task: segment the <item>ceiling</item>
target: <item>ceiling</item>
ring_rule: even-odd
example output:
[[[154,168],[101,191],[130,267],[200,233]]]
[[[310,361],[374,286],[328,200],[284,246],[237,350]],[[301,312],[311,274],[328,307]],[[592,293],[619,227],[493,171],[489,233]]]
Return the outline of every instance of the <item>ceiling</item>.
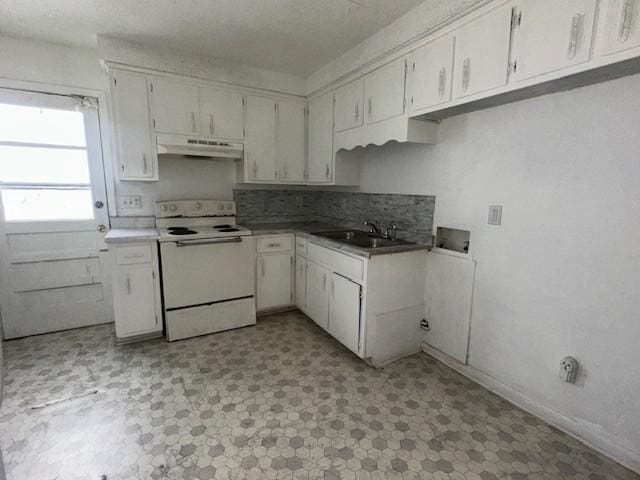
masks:
[[[156,48],[221,58],[243,64],[306,77],[324,65],[347,51],[424,0],[101,0],[2,0],[0,4],[0,32],[16,36],[31,37],[63,44],[90,47],[96,46],[96,35],[105,35]]]

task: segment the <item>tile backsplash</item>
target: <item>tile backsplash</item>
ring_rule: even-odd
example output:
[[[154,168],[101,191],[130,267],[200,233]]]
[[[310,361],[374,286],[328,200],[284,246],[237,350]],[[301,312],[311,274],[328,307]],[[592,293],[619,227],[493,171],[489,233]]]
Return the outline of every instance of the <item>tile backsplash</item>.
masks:
[[[415,241],[430,242],[433,226],[433,217],[436,197],[421,195],[386,194],[333,191],[273,190],[252,190],[235,189],[234,194],[237,210],[237,220],[239,224],[291,222],[325,222],[339,227],[364,229],[363,220],[372,221],[383,228],[390,223],[398,225],[399,237]]]

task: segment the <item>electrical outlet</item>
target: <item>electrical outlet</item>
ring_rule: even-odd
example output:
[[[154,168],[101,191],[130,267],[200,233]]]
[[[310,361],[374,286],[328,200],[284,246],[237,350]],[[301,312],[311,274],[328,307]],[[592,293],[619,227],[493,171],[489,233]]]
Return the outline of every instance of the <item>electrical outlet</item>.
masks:
[[[118,197],[118,205],[120,209],[125,210],[137,210],[142,208],[142,197],[139,195],[123,195]]]

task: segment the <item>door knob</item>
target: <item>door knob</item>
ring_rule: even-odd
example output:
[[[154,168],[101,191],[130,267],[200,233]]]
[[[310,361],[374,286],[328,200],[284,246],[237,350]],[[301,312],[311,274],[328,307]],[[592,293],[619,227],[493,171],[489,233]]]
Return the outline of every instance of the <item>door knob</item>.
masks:
[[[102,233],[106,232],[107,228],[105,225],[101,224],[97,226],[97,231],[101,233]]]
[[[101,201],[99,200],[94,203],[95,208],[100,209],[104,207],[104,203]]]

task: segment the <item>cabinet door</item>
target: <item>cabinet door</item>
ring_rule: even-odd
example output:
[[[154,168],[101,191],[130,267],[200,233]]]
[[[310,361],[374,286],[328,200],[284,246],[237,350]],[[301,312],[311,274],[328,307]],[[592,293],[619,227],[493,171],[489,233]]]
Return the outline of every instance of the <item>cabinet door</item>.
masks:
[[[262,310],[282,306],[292,305],[292,257],[290,253],[259,255],[258,260],[257,285],[256,294],[257,310]]]
[[[278,130],[277,140],[278,163],[278,177],[281,182],[303,183],[305,179],[306,163],[305,126],[305,105],[301,103],[289,102],[279,102],[277,108]]]
[[[274,101],[266,98],[251,96],[246,96],[246,102],[245,125],[246,129],[245,136],[245,148],[244,155],[246,172],[249,180],[258,181],[276,181],[276,105]]]
[[[116,335],[121,338],[152,332],[160,329],[155,309],[156,304],[155,291],[155,276],[153,266],[148,264],[116,268],[115,283],[112,288],[114,289],[115,301]]]
[[[358,353],[360,325],[360,296],[361,286],[335,273],[333,273],[331,279],[331,285],[329,323],[329,333],[341,343],[353,352]]]
[[[386,65],[366,76],[364,80],[365,119],[366,123],[372,123],[401,115],[405,112],[406,59],[401,59]]]
[[[307,262],[305,258],[299,255],[296,255],[295,266],[295,305],[303,311],[306,311],[306,278]]]
[[[333,123],[334,105],[333,98],[333,94],[329,93],[315,99],[309,103],[308,132],[308,179],[309,183],[333,183],[334,164],[333,137],[334,130]]]
[[[514,43],[514,58],[517,63],[513,78],[520,81],[589,61],[593,34],[596,0],[565,0],[561,2],[554,0],[523,0],[514,21],[520,24],[516,28]]]
[[[199,117],[199,102],[198,87],[162,79],[152,79],[151,84],[152,106],[154,130],[160,133],[184,135],[198,135],[200,122]]]
[[[511,6],[505,5],[459,28],[456,33],[453,91],[456,99],[492,90],[505,85],[507,81],[511,32],[511,21],[512,11]]]
[[[607,8],[605,34],[603,53],[605,55],[616,53],[633,48],[640,47],[640,0],[608,0],[606,4]]]
[[[341,131],[363,125],[364,112],[363,111],[363,104],[364,84],[362,79],[358,79],[340,88],[335,91],[335,131]]]
[[[451,100],[451,90],[454,50],[454,40],[453,35],[449,35],[423,46],[415,51],[410,59],[410,70],[408,80],[408,84],[410,99],[408,108],[411,113],[446,103]]]
[[[241,94],[205,88],[200,88],[200,131],[203,136],[242,141],[244,136],[243,111],[243,98]]]
[[[306,312],[309,317],[323,329],[328,330],[328,285],[330,272],[319,265],[307,260],[306,293]]]
[[[119,164],[119,180],[149,181],[158,179],[157,164],[157,158],[154,152],[150,124],[149,105],[147,93],[147,81],[145,77],[138,74],[121,71],[113,71],[112,76],[110,93],[111,92],[114,117],[114,134]]]

